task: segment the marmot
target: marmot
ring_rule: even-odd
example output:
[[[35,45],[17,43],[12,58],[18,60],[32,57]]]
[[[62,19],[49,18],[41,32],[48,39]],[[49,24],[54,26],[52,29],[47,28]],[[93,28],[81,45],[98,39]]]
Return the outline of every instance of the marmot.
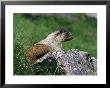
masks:
[[[39,59],[47,53],[50,52],[58,51],[62,51],[62,42],[64,42],[72,39],[73,37],[71,33],[65,29],[64,28],[60,28],[60,30],[58,30],[48,35],[46,38],[35,44],[29,49],[28,50],[26,54],[26,57],[30,64],[33,64]]]

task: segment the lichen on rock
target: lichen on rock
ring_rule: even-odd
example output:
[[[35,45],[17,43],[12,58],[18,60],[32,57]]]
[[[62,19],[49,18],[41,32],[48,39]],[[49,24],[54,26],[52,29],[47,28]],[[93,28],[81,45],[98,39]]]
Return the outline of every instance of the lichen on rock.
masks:
[[[63,53],[59,52],[56,52],[56,51],[52,53],[50,53],[50,52],[43,56],[40,60],[42,62],[43,60],[48,58],[49,57],[51,58],[48,60],[52,62],[52,59],[56,59],[57,61],[58,66],[59,66],[65,71],[66,75],[97,75],[97,60],[93,57],[89,56],[91,55],[86,52],[82,51],[81,51],[77,49],[72,49],[68,51]]]

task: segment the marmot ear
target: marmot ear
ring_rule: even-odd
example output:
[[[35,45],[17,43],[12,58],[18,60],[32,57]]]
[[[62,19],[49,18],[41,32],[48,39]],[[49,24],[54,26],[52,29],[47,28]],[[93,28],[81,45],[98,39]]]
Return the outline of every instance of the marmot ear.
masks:
[[[61,27],[58,31],[58,33],[56,35],[62,34],[64,31],[63,27],[62,29]]]
[[[60,27],[59,30],[60,33],[64,33],[63,32],[67,31],[67,29],[63,27]]]
[[[64,29],[62,27],[59,31],[59,33],[63,33],[64,31]]]
[[[68,32],[68,30],[67,29],[62,27],[63,28],[60,28],[59,32],[61,33]]]

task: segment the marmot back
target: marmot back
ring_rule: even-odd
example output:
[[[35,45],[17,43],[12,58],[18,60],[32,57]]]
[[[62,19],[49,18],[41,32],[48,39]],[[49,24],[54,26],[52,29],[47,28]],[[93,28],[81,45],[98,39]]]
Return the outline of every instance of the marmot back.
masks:
[[[34,64],[36,61],[47,53],[49,52],[49,47],[47,45],[41,44],[35,43],[37,44],[35,44],[28,50],[26,54],[27,60],[28,60],[30,64]]]

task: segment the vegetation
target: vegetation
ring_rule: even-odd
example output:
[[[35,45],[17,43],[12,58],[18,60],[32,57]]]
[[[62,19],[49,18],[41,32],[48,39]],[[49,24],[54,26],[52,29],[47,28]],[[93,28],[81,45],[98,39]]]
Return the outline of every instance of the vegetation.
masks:
[[[64,43],[63,46],[63,47],[65,51],[75,48],[73,49],[78,49],[90,53],[90,55],[97,57],[97,23],[96,19],[91,18],[84,16],[81,15],[83,14],[74,14],[76,17],[75,21],[71,22],[66,19],[62,18],[57,18],[53,16],[39,16],[32,18],[34,17],[23,15],[25,14],[15,13],[13,17],[13,25],[14,35],[13,33],[14,39],[13,43],[14,49],[14,75],[30,75],[34,74],[39,75],[57,75],[64,74],[61,69],[57,67],[57,65],[53,66],[55,67],[50,67],[39,64],[36,64],[38,65],[32,67],[28,66],[28,64],[25,57],[25,53],[29,47],[30,47],[35,43],[43,39],[50,33],[56,30],[57,30],[58,27],[64,27],[68,29],[74,35],[74,39],[70,41]],[[56,63],[55,61],[54,63]],[[47,68],[49,69],[46,69]]]

